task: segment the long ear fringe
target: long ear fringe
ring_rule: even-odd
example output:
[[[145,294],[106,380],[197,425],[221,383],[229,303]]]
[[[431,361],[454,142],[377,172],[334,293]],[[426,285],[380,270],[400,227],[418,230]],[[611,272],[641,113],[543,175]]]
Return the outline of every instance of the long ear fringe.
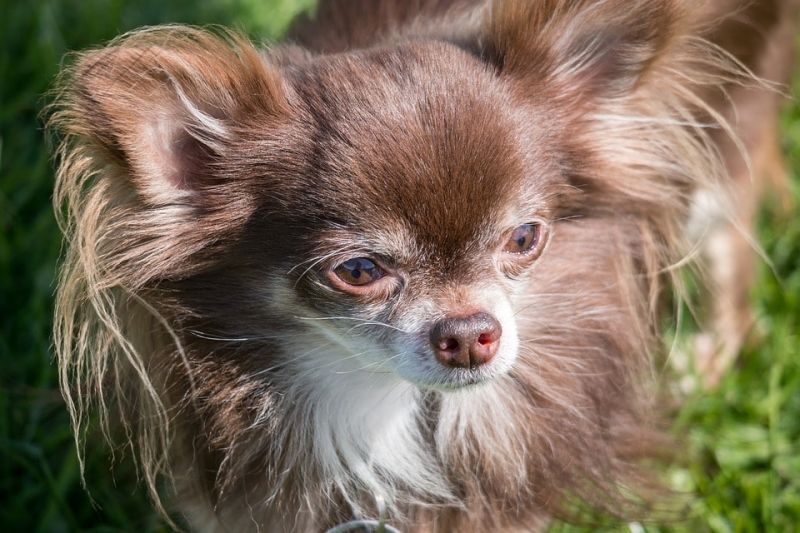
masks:
[[[527,78],[535,87],[537,78],[544,79],[547,85],[558,87],[559,91],[579,94],[619,92],[628,89],[672,36],[676,28],[676,21],[681,18],[681,3],[673,0],[580,0],[568,2],[557,0],[544,0],[533,2],[522,0],[502,0],[491,3],[487,11],[485,26],[487,56],[505,73],[521,78]]]
[[[194,212],[199,200],[187,197],[195,192],[174,188],[169,198],[153,199],[147,188],[169,190],[169,185],[151,185],[161,177],[147,162],[145,122],[162,113],[169,124],[182,124],[198,142],[216,148],[212,143],[225,141],[227,121],[273,117],[285,112],[287,105],[276,77],[269,71],[261,54],[244,37],[223,30],[209,31],[177,26],[144,29],[113,40],[106,49],[76,55],[73,66],[64,70],[56,84],[53,103],[47,108],[47,128],[57,138],[54,207],[57,220],[66,240],[56,297],[54,342],[59,365],[61,388],[72,420],[82,476],[85,468],[83,440],[93,423],[92,412],[97,408],[99,429],[112,444],[112,428],[121,425],[124,441],[132,448],[154,504],[168,521],[169,517],[159,498],[158,479],[172,479],[168,457],[173,437],[173,419],[163,399],[164,384],[155,382],[150,370],[151,354],[167,351],[183,354],[178,337],[157,309],[148,303],[143,288],[164,274],[180,272],[189,258],[208,247],[218,233],[245,218],[250,210],[245,199],[229,188],[215,193],[229,195],[226,204],[233,216],[221,217],[208,210]]]

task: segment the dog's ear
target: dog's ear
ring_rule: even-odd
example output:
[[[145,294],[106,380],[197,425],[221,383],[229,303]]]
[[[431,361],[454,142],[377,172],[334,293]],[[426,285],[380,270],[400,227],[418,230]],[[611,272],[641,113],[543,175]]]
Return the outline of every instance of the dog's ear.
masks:
[[[545,89],[546,97],[571,98],[590,96],[612,97],[629,91],[669,42],[682,15],[680,2],[671,0],[496,0],[488,9],[483,35],[484,55],[505,75],[522,79],[531,92]]]
[[[84,55],[73,70],[70,89],[72,93],[69,131],[95,146],[94,156],[120,168],[145,203],[155,206],[192,204],[200,201],[204,190],[218,188],[220,184],[220,161],[224,160],[226,149],[247,124],[256,124],[264,131],[289,113],[281,77],[246,39],[230,34],[217,35],[206,30],[173,27],[140,31],[120,39],[104,49]]]

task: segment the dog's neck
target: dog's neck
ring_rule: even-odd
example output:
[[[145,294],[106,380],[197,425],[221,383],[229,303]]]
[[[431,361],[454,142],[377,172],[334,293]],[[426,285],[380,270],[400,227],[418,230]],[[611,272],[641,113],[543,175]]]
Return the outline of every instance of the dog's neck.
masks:
[[[390,507],[398,502],[398,489],[405,493],[411,488],[418,496],[447,502],[453,498],[433,435],[426,435],[427,419],[437,415],[423,403],[424,392],[394,374],[365,366],[358,355],[338,344],[309,336],[297,345],[298,353],[306,353],[308,349],[315,350],[315,358],[297,358],[295,371],[299,370],[300,378],[295,380],[290,393],[291,401],[305,405],[297,411],[308,413],[301,423],[307,426],[293,435],[307,435],[321,476],[339,490],[357,511],[359,504],[353,497],[365,493],[384,498]]]

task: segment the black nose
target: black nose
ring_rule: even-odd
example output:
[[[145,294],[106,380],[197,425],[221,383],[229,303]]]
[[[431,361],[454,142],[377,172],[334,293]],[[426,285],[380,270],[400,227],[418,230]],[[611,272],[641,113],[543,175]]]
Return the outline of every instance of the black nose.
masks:
[[[444,366],[450,368],[467,368],[474,369],[490,361],[497,352],[502,331],[501,325],[493,315],[485,312],[480,312],[464,317],[449,317],[441,320],[432,327],[430,334],[430,340],[436,359]]]

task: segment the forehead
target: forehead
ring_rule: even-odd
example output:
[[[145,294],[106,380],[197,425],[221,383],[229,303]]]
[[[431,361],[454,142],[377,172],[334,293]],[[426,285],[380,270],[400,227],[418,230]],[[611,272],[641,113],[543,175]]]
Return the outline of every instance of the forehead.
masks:
[[[319,59],[298,77],[297,87],[307,107],[307,120],[315,135],[311,174],[315,177],[314,193],[324,199],[329,216],[346,225],[364,229],[401,226],[417,243],[443,250],[463,249],[469,240],[491,232],[509,217],[509,212],[522,210],[537,200],[536,188],[527,186],[536,177],[531,175],[531,140],[519,107],[513,104],[511,92],[487,65],[455,47],[442,44],[411,45]]]

